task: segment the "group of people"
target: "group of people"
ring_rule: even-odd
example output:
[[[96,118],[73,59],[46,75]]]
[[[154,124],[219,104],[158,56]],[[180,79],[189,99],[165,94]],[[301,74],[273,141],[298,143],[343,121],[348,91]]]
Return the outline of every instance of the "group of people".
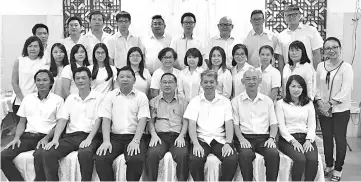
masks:
[[[318,115],[323,135],[326,166],[325,175],[331,175],[334,181],[340,181],[346,150],[346,132],[350,113],[353,78],[352,66],[341,58],[341,42],[333,36],[323,41],[316,29],[300,23],[301,15],[298,6],[290,5],[285,9],[284,16],[289,28],[277,35],[268,30],[263,29],[264,15],[261,10],[253,11],[250,18],[253,28],[242,43],[231,36],[233,25],[229,17],[221,18],[218,25],[220,34],[203,43],[192,34],[197,18],[191,13],[186,13],[180,18],[184,31],[181,36],[172,38],[164,33],[166,25],[160,15],[153,16],[151,26],[154,36],[143,39],[131,34],[128,29],[131,22],[131,15],[124,11],[116,15],[119,32],[111,36],[103,31],[104,15],[97,10],[89,14],[91,30],[85,35],[80,34],[82,22],[78,17],[70,17],[67,22],[70,36],[48,48],[47,39],[49,31],[46,25],[38,24],[33,27],[33,35],[26,40],[21,56],[14,62],[12,84],[16,97],[12,110],[19,116],[14,140],[1,153],[1,168],[8,179],[18,181],[24,180],[12,160],[22,152],[34,150],[35,180],[58,181],[59,160],[73,151],[77,151],[82,181],[91,181],[94,164],[101,181],[115,181],[112,165],[115,158],[124,153],[127,167],[126,180],[139,181],[145,165],[145,173],[148,180],[157,181],[159,162],[169,150],[177,164],[176,174],[179,181],[186,181],[190,173],[195,181],[204,181],[204,166],[208,155],[212,152],[222,163],[220,180],[231,181],[239,164],[244,181],[253,181],[253,162],[256,152],[264,156],[267,181],[277,181],[280,161],[278,149],[293,160],[292,180],[299,182],[304,174],[306,182],[314,180],[318,169],[318,153],[315,141],[316,119]],[[333,157],[333,138],[336,138],[336,162]],[[326,60],[322,62],[320,50],[322,46]],[[282,99],[276,99],[281,87]],[[279,69],[272,66],[277,58]]]

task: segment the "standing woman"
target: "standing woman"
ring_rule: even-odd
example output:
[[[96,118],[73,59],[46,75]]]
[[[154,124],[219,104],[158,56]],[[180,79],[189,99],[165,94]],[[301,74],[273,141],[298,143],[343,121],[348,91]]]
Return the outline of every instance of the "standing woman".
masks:
[[[211,70],[216,71],[218,75],[218,82],[216,90],[218,94],[222,95],[229,99],[231,97],[232,87],[232,76],[226,65],[226,55],[224,49],[218,46],[216,46],[211,49],[209,56],[209,62],[208,69]]]
[[[84,67],[89,66],[88,56],[85,47],[81,44],[75,44],[71,50],[70,57],[70,64],[64,67],[61,75],[61,79],[62,95],[64,99],[68,97],[70,94],[78,92],[78,88],[77,88],[73,79],[73,72],[76,68],[84,66]]]
[[[145,68],[145,62],[143,54],[140,48],[138,47],[133,47],[129,49],[127,56],[127,66],[131,67],[135,74],[136,81],[135,82],[133,86],[135,88],[145,93],[148,97],[149,99],[150,94],[150,90],[151,78],[152,78],[148,69]]]
[[[247,63],[248,54],[248,50],[246,46],[242,44],[237,44],[233,47],[232,52],[232,66],[233,66],[231,70],[232,75],[233,91],[233,97],[234,97],[241,93],[245,90],[244,84],[242,84],[241,80],[243,77],[244,72],[248,70],[250,67],[254,67],[253,66]]]
[[[290,44],[288,54],[288,64],[285,65],[283,71],[283,96],[285,96],[285,84],[286,84],[289,77],[296,74],[302,76],[305,81],[306,81],[307,87],[307,91],[308,97],[312,100],[314,100],[316,86],[315,81],[315,75],[316,77],[315,71],[313,67],[310,63],[310,60],[307,54],[306,49],[304,45],[301,41],[296,40]]]
[[[29,94],[36,92],[37,90],[35,83],[33,80],[36,72],[41,69],[50,69],[46,64],[46,60],[44,58],[44,48],[42,43],[40,39],[35,36],[31,36],[26,40],[22,51],[22,55],[15,60],[12,73],[12,79],[11,83],[14,91],[16,95],[15,100],[12,107],[15,120],[16,124],[19,122],[20,117],[16,115],[17,112],[24,97]]]
[[[317,101],[318,106],[322,112],[327,112],[330,108],[332,111],[332,116],[328,117],[321,115],[319,116],[320,124],[323,136],[323,140],[325,159],[326,164],[325,175],[327,176],[333,172],[331,181],[337,181],[341,180],[342,168],[345,159],[347,143],[346,138],[347,126],[350,118],[351,98],[351,92],[353,85],[353,71],[352,66],[348,63],[343,61],[341,57],[341,43],[336,37],[329,37],[324,42],[324,53],[327,58],[326,61],[319,63],[317,69],[317,93],[315,98]],[[335,162],[333,156],[334,146],[334,139],[335,137],[336,145],[336,160]]]
[[[316,122],[314,106],[307,94],[307,88],[305,80],[299,75],[291,75],[286,84],[286,95],[284,99],[278,101],[276,105],[276,114],[280,131],[279,148],[282,152],[293,160],[292,173],[292,181],[300,181],[305,172],[305,181],[314,181],[318,170],[318,152],[315,140],[316,132]]]
[[[106,94],[114,89],[114,83],[117,77],[117,71],[115,67],[110,65],[109,60],[109,56],[107,46],[103,43],[99,43],[94,46],[92,55],[93,65],[88,66],[88,67],[92,74],[91,77],[92,77],[91,88],[93,90]]]
[[[198,95],[198,94],[202,92],[202,89],[200,85],[201,80],[200,76],[201,74],[204,70],[202,67],[203,62],[203,58],[200,51],[196,48],[192,48],[188,49],[185,55],[184,61],[184,65],[187,67],[181,71],[179,76],[178,91],[180,95],[183,95],[188,102],[194,97]]]
[[[54,84],[52,88],[52,92],[62,97],[63,97],[62,94],[61,80],[60,78],[62,71],[65,66],[69,64],[69,62],[66,49],[64,45],[60,43],[55,43],[51,48],[50,67],[49,71],[51,72],[54,78]]]

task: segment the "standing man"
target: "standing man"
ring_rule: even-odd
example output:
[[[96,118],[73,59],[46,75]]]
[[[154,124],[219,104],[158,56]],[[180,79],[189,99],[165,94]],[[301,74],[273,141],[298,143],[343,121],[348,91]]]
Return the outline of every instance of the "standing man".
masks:
[[[216,93],[217,79],[217,72],[210,70],[205,70],[201,75],[201,85],[205,94],[201,94],[193,98],[190,102],[184,114],[184,118],[189,119],[189,134],[193,144],[189,160],[189,168],[194,181],[204,181],[204,165],[210,152],[212,153],[221,161],[222,161],[220,181],[232,181],[237,168],[237,156],[232,146],[233,134],[233,123],[231,103],[229,99]]]
[[[80,18],[76,16],[73,16],[69,18],[67,22],[69,37],[65,38],[62,43],[65,46],[68,56],[69,59],[72,47],[80,42],[83,36],[82,37],[81,32],[82,22]],[[89,55],[90,57],[90,53],[88,53]],[[91,54],[92,56],[92,53]]]
[[[80,165],[81,179],[83,181],[90,181],[92,176],[94,163],[93,156],[101,141],[100,133],[98,133],[99,126],[101,125],[101,118],[98,117],[98,110],[104,96],[99,92],[95,91],[91,91],[91,73],[89,69],[85,67],[77,67],[73,74],[73,78],[78,89],[79,93],[69,95],[66,100],[59,114],[59,119],[55,129],[54,136],[51,142],[46,145],[44,150],[38,155],[35,154],[34,161],[38,161],[35,170],[37,176],[45,176],[45,181],[59,181],[58,171],[59,167],[59,160],[74,151],[78,151],[78,160]],[[65,128],[66,126],[66,132],[63,138],[59,139]]]
[[[98,43],[103,43],[107,44],[111,36],[111,35],[103,31],[104,23],[104,15],[102,12],[98,11],[92,11],[89,15],[90,28],[89,32],[84,35],[84,37],[78,42],[81,44],[85,46],[88,55],[88,59],[90,64],[93,64],[92,60],[93,50],[94,46]]]
[[[48,28],[46,25],[39,23],[41,24],[36,24],[32,29],[32,31],[33,35],[38,37],[41,41],[43,45],[44,49],[44,57],[46,60],[46,64],[49,65],[50,65],[50,57],[51,51],[50,53],[51,46],[48,46],[49,29]]]
[[[269,30],[263,28],[263,25],[265,21],[264,16],[262,10],[255,10],[251,12],[251,17],[250,21],[252,25],[253,29],[253,30],[250,31],[245,39],[244,43],[246,46],[248,50],[248,63],[252,65],[256,68],[260,66],[261,65],[260,60],[259,54],[259,50],[262,46],[267,45],[271,46],[274,50],[275,49],[278,43],[278,39],[276,34]],[[278,56],[276,53],[275,57],[278,58]]]
[[[232,50],[235,44],[241,43],[240,41],[235,39],[231,34],[232,31],[234,26],[230,17],[223,17],[219,20],[219,24],[217,26],[219,31],[219,35],[217,35],[209,39],[206,46],[206,50],[204,51],[205,57],[205,59],[208,65],[209,51],[215,46],[219,46],[223,48],[226,54],[226,62],[227,68],[231,68],[232,66]]]
[[[129,31],[129,27],[131,23],[131,16],[128,12],[124,11],[122,11],[116,15],[116,20],[119,31],[112,36],[108,44],[109,56],[113,61],[114,59],[114,66],[118,68],[119,69],[125,66],[126,66],[127,56],[128,50],[133,47],[139,47],[142,51],[144,55],[144,47],[140,37],[136,36],[135,36]]]
[[[243,74],[242,82],[245,86],[246,90],[242,93],[232,99],[234,125],[236,138],[235,139],[235,145],[240,157],[238,160],[243,178],[244,181],[253,181],[253,165],[252,163],[255,158],[255,151],[263,156],[265,161],[266,171],[266,181],[277,181],[280,157],[275,143],[275,139],[278,130],[278,126],[274,110],[273,102],[269,97],[258,92],[258,87],[261,81],[261,73],[254,68],[251,68]]]
[[[176,38],[173,38],[170,47],[174,49],[177,53],[178,54],[178,58],[176,61],[175,68],[179,69],[180,70],[184,69],[185,65],[184,64],[184,59],[186,52],[189,48],[196,48],[200,50],[202,43],[202,41],[196,37],[193,33],[194,28],[196,24],[196,18],[194,14],[189,12],[182,14],[181,20],[181,24],[183,29],[183,34]]]
[[[177,83],[177,77],[171,73],[166,73],[162,75],[160,83],[161,93],[150,101],[151,115],[151,119],[148,126],[151,136],[151,140],[150,142],[146,160],[146,171],[149,181],[157,181],[159,162],[164,156],[169,150],[177,164],[176,173],[178,181],[187,181],[189,173],[188,164],[188,141],[185,140],[188,126],[188,120],[183,118],[183,115],[188,103],[184,98],[176,95]]]
[[[320,50],[323,45],[323,40],[319,33],[315,27],[303,24],[300,22],[301,18],[301,13],[298,6],[294,5],[288,5],[284,11],[284,17],[287,24],[288,24],[288,28],[284,30],[280,33],[278,38],[279,42],[275,52],[280,55],[279,64],[279,69],[282,74],[284,65],[288,63],[288,54],[289,46],[293,41],[297,40],[301,41],[305,45],[307,54],[311,61],[311,65],[313,65],[315,70],[318,64],[321,60],[321,55]]]
[[[119,70],[117,81],[119,88],[109,92],[104,100],[103,106],[98,115],[103,119],[102,129],[103,137],[103,142],[96,152],[95,160],[96,168],[100,181],[115,181],[114,173],[112,165],[114,160],[120,155],[124,154],[127,166],[126,173],[126,181],[139,181],[143,171],[143,164],[145,160],[146,150],[146,143],[142,136],[147,123],[147,118],[150,118],[149,107],[149,102],[146,95],[133,87],[135,80],[135,74],[132,68],[125,66]]]
[[[158,58],[158,54],[162,49],[166,47],[170,47],[171,39],[170,35],[165,34],[165,30],[166,26],[165,22],[162,16],[160,15],[156,15],[152,17],[151,27],[153,34],[153,35],[144,39],[145,53],[144,52],[146,59],[146,68],[150,71],[151,75],[156,70],[162,66],[161,62]]]
[[[61,97],[50,92],[51,89],[54,83],[54,79],[50,71],[42,69],[35,74],[34,79],[38,92],[25,96],[17,113],[21,117],[17,127],[14,139],[9,143],[1,153],[1,169],[9,181],[24,181],[22,175],[13,162],[13,159],[21,153],[32,150],[36,150],[34,154],[35,156],[37,154],[39,149],[44,147],[53,136],[57,119],[57,114],[62,106],[64,101]],[[45,181],[45,177],[36,176],[36,181]],[[38,163],[36,159],[34,162],[36,168]]]

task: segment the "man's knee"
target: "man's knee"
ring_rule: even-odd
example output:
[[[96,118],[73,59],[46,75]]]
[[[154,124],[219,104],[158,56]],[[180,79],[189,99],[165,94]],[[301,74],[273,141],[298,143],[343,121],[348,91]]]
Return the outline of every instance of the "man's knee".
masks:
[[[241,148],[237,151],[239,152],[238,156],[239,155],[238,159],[241,161],[252,161],[254,160],[256,156],[255,157],[255,153],[252,149],[246,148]]]

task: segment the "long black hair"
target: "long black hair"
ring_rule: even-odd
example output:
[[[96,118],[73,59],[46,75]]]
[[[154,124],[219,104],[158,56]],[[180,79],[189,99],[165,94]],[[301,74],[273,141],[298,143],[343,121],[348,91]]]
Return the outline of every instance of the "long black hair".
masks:
[[[88,59],[88,55],[85,47],[81,44],[77,44],[73,46],[71,50],[70,57],[70,63],[72,72],[74,72],[77,67],[75,58],[75,54],[78,52],[79,48],[83,48],[83,49],[85,52],[85,57],[83,63],[84,64],[80,66],[88,66],[90,65]]]
[[[62,66],[64,67],[69,64],[69,62],[66,49],[64,45],[60,43],[55,43],[51,48],[51,53],[50,51],[51,57],[50,55],[51,60],[50,64],[50,68],[49,70],[53,75],[55,78],[58,74],[58,71],[56,63],[53,55],[53,51],[55,47],[57,47],[64,53],[64,57],[62,61]]]
[[[139,74],[142,79],[145,80],[145,76],[144,78],[143,74],[145,66],[145,63],[142,51],[141,50],[139,47],[133,47],[129,49],[127,56],[127,66],[131,67],[130,58],[130,54],[134,52],[139,52],[139,53],[141,56],[141,60],[138,67],[139,67]]]
[[[113,77],[113,72],[110,65],[109,60],[109,55],[107,47],[104,43],[99,43],[94,46],[92,57],[93,55],[93,64],[92,75],[92,79],[95,80],[97,76],[99,70],[99,66],[98,61],[95,56],[96,52],[97,49],[100,48],[104,49],[106,57],[105,57],[104,61],[104,65],[107,72],[108,76],[105,80],[106,81]]]
[[[300,96],[299,97],[299,104],[302,106],[307,105],[310,101],[310,99],[307,94],[307,86],[305,81],[302,76],[298,75],[293,75],[289,77],[286,84],[286,97],[282,100],[287,103],[293,102],[291,96],[290,92],[289,87],[293,80],[295,80],[302,88],[302,92]]]

